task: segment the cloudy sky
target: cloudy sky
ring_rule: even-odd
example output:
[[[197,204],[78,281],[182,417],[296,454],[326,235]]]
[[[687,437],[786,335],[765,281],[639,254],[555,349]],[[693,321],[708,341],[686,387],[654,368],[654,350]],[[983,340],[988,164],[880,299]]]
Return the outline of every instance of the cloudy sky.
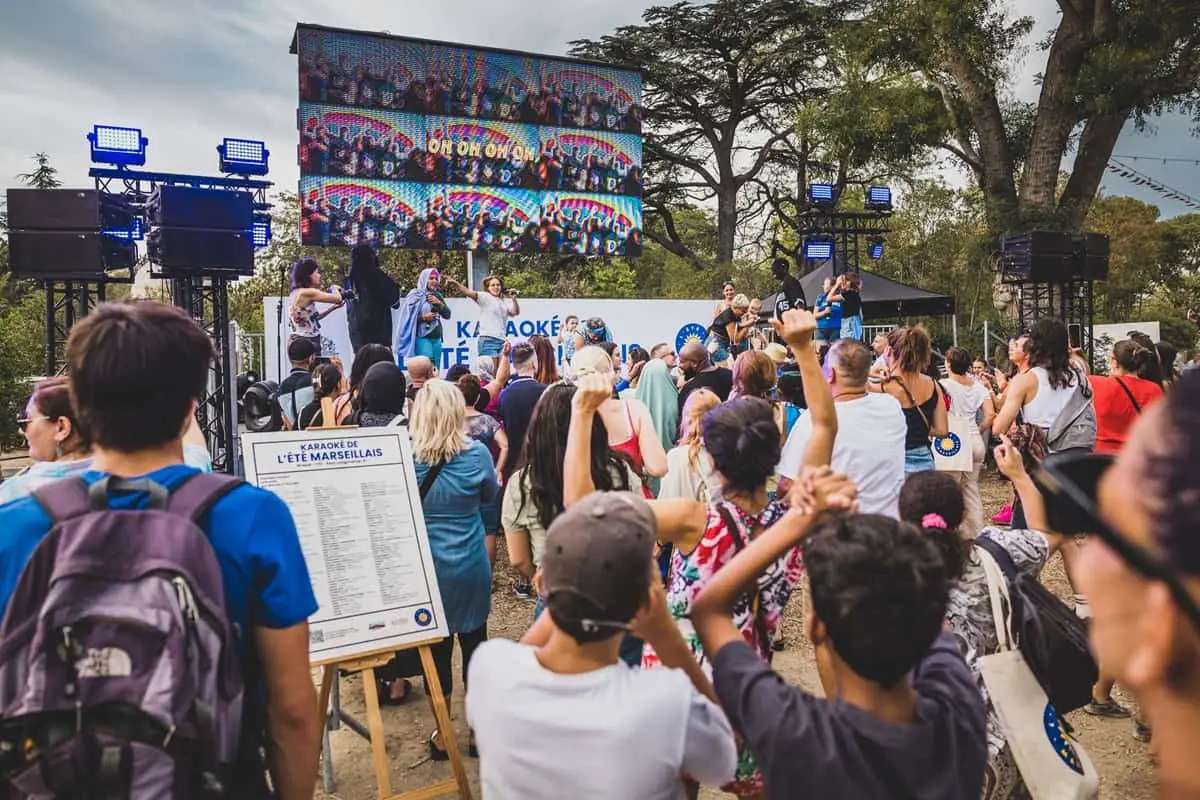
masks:
[[[89,186],[87,133],[95,123],[141,127],[150,141],[147,169],[203,174],[216,172],[216,146],[225,136],[265,139],[272,153],[272,179],[285,189],[296,186],[296,59],[287,52],[296,21],[555,54],[564,53],[571,39],[603,35],[618,25],[636,21],[653,0],[569,0],[569,13],[546,13],[543,0],[440,0],[434,2],[363,0],[5,0],[0,29],[0,73],[10,77],[0,85],[0,104],[7,122],[0,136],[0,187],[12,186],[31,165],[32,152],[49,152],[67,186]],[[1127,131],[1116,152],[1136,156],[1200,158],[1188,119],[1167,118],[1146,136]],[[1200,196],[1200,164],[1129,161],[1138,170],[1193,196]],[[1131,194],[1159,204],[1167,216],[1185,211],[1180,205],[1113,178],[1104,184],[1106,192]],[[1056,23],[1054,4],[1045,0],[1013,0],[1024,13],[1037,13],[1042,30]],[[1035,51],[1019,68],[1019,93],[1035,97],[1034,76],[1045,58]]]

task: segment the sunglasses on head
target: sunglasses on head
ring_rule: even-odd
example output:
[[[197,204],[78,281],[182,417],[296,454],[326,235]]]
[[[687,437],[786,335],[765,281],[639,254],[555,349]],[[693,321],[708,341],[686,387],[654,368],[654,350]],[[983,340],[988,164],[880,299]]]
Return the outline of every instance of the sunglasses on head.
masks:
[[[1063,534],[1095,534],[1134,571],[1145,579],[1165,584],[1177,606],[1182,610],[1196,630],[1200,633],[1200,609],[1176,571],[1158,556],[1129,541],[1104,520],[1099,511],[1096,499],[1100,479],[1115,461],[1114,456],[1097,454],[1061,454],[1048,456],[1031,477],[1042,494],[1049,526],[1053,531]]]

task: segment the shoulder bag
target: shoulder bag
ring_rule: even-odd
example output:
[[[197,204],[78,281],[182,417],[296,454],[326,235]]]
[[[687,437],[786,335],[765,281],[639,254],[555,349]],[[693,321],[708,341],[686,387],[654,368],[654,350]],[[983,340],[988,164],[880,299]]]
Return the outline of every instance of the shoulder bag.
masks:
[[[984,567],[999,647],[997,653],[978,657],[978,667],[1003,732],[1026,787],[1033,800],[1090,800],[1099,796],[1099,776],[1084,747],[1071,736],[1072,731],[1051,702],[1019,649],[1014,646],[1014,610],[1008,583],[989,547],[974,548]]]

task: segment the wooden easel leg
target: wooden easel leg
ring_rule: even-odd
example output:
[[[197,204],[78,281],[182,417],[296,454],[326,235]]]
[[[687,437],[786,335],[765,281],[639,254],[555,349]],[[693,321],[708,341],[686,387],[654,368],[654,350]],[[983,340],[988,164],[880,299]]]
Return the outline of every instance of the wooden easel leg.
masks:
[[[366,668],[361,672],[371,746],[373,764],[376,775],[379,798],[390,798],[392,794],[390,772],[386,750],[382,719],[381,715],[374,668]]]
[[[444,694],[430,648],[426,645],[418,648],[430,698],[433,713],[438,726],[442,743],[448,754],[459,796],[465,800],[472,800],[472,793],[456,738],[447,699]]]
[[[322,745],[321,760],[323,784],[324,789],[327,794],[334,792],[336,788],[333,772],[332,752],[329,738],[330,722],[330,698],[338,679],[336,665],[327,665],[323,668],[321,682],[319,690],[319,706],[322,724]]]

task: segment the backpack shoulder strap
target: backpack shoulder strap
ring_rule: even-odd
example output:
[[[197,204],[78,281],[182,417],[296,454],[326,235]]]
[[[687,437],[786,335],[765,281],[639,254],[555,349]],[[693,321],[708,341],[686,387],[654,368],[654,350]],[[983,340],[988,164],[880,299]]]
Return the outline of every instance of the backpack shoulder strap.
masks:
[[[1007,580],[1012,581],[1019,573],[1015,563],[1003,546],[986,536],[979,535],[975,540],[975,544],[979,546],[994,558]]]
[[[166,510],[177,515],[184,516],[199,524],[217,502],[244,483],[243,479],[219,473],[196,473],[174,489],[170,494],[166,504]]]
[[[31,494],[33,498],[54,524],[88,513],[91,509],[88,484],[80,477],[75,476],[54,481],[39,488]]]

